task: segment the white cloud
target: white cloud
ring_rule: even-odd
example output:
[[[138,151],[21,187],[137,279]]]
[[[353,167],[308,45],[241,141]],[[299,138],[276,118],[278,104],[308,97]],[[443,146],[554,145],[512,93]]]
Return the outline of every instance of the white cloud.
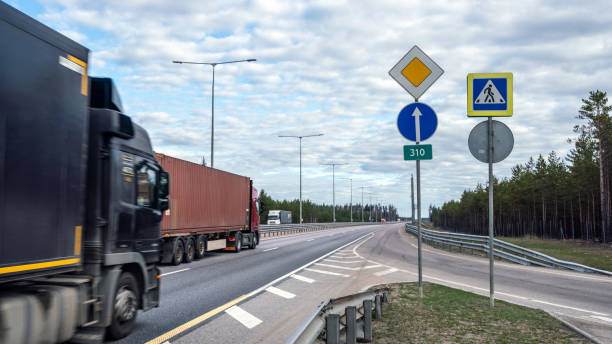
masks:
[[[253,177],[255,184],[279,198],[293,198],[298,196],[298,140],[277,138],[279,134],[326,133],[323,137],[303,140],[304,194],[316,201],[331,202],[329,170],[319,164],[333,159],[351,164],[337,169],[337,176],[354,178],[354,196],[359,194],[358,186],[370,185],[375,197],[395,202],[403,210],[409,210],[410,174],[414,172],[414,163],[402,161],[402,145],[409,143],[398,134],[395,122],[400,109],[413,99],[387,75],[388,70],[416,43],[446,71],[422,98],[438,112],[439,128],[430,141],[434,148],[434,160],[422,163],[424,207],[459,197],[463,190],[487,179],[486,165],[476,161],[467,150],[467,135],[479,120],[466,118],[465,78],[468,72],[514,72],[515,85],[515,116],[504,120],[515,134],[515,149],[506,161],[495,165],[495,174],[507,177],[511,167],[534,155],[555,150],[564,153],[570,148],[565,140],[573,134],[571,130],[580,100],[592,89],[611,90],[612,20],[607,1],[572,2],[542,1],[489,2],[473,1],[339,1],[123,1],[85,2],[74,0],[43,0],[45,12],[37,18],[88,46],[92,51],[92,74],[114,77],[128,112],[149,131],[156,150],[198,162],[210,155],[210,132],[211,66],[175,65],[171,60],[212,61],[257,58],[257,62],[216,66],[215,82],[215,167]],[[346,194],[337,200],[348,203]]]

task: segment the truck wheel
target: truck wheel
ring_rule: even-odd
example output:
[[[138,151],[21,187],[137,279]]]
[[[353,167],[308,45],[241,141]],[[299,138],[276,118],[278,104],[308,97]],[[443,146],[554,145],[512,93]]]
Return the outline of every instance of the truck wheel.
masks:
[[[183,260],[184,254],[184,244],[182,240],[183,239],[177,238],[174,246],[173,255],[173,260],[172,262],[174,266],[181,264]]]
[[[256,240],[256,235],[255,233],[251,233],[250,235],[249,233],[249,238],[250,242],[249,247],[251,249],[255,249],[257,244]]]
[[[206,252],[206,240],[204,236],[202,235],[201,235],[197,237],[196,242],[196,258],[198,259],[203,258]]]
[[[184,258],[185,263],[189,263],[192,262],[195,256],[195,245],[193,239],[191,237],[186,240],[185,249],[185,260]]]
[[[234,252],[237,253],[238,253],[241,251],[242,245],[242,236],[240,233],[236,233],[235,238],[235,248]]]
[[[253,247],[252,247],[254,250],[259,243],[259,236],[257,232],[256,232],[254,233],[253,234]]]
[[[127,272],[123,272],[120,276],[118,280],[114,295],[112,319],[111,324],[108,329],[108,335],[113,339],[119,339],[129,335],[134,326],[137,315],[139,300],[139,291],[136,279],[132,273]]]

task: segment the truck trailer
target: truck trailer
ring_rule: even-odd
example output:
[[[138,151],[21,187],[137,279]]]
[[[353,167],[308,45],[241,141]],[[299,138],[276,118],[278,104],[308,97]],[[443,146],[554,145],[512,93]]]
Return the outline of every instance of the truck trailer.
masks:
[[[260,237],[259,227],[260,223],[258,194],[250,178],[208,167],[162,154],[155,154],[164,170],[169,172],[172,191],[169,197],[170,209],[165,211],[162,219],[161,236],[163,244],[162,263],[170,263],[176,265],[203,257],[207,251],[220,250],[232,251],[238,253],[244,246],[253,249],[258,245]]]
[[[291,211],[279,210],[271,210],[268,212],[267,223],[270,224],[288,224],[292,223],[292,215]]]
[[[0,84],[0,343],[47,343],[66,342],[99,343],[106,338],[120,338],[129,334],[134,326],[138,309],[147,310],[159,306],[160,272],[157,266],[161,255],[160,226],[163,211],[168,209],[169,178],[156,159],[147,132],[124,114],[119,95],[111,79],[89,77],[87,73],[89,52],[86,48],[0,1],[0,40],[3,46],[0,61],[2,80]]]

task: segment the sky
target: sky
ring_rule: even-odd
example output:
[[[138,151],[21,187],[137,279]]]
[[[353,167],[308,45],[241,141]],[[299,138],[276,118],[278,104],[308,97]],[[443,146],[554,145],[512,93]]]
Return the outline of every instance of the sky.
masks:
[[[566,140],[574,135],[572,130],[581,100],[592,90],[612,91],[612,12],[608,1],[299,1],[248,0],[198,1],[112,0],[104,1],[56,0],[7,0],[9,4],[66,35],[90,49],[90,75],[112,77],[120,91],[125,113],[149,131],[155,151],[195,162],[210,161],[212,67],[205,65],[172,64],[173,60],[212,62],[255,58],[256,62],[218,65],[215,70],[215,136],[214,167],[253,178],[255,186],[277,199],[296,199],[299,194],[299,140],[277,137],[283,135],[325,134],[302,140],[303,199],[332,204],[332,172],[328,162],[347,163],[335,168],[336,204],[350,203],[350,177],[353,185],[353,203],[361,203],[361,186],[366,186],[363,199],[394,204],[405,217],[410,215],[410,179],[416,163],[403,160],[403,145],[412,144],[397,131],[397,113],[415,100],[388,75],[389,70],[416,44],[445,72],[419,100],[433,108],[439,118],[436,133],[424,143],[433,145],[433,160],[421,162],[422,215],[427,216],[427,207],[461,197],[462,192],[488,180],[488,166],[471,156],[466,142],[471,129],[484,118],[467,118],[466,79],[468,73],[512,72],[514,81],[514,116],[500,119],[514,132],[514,150],[505,160],[494,165],[494,174],[501,178],[510,176],[512,167],[538,155],[554,150],[564,157],[572,146]]]

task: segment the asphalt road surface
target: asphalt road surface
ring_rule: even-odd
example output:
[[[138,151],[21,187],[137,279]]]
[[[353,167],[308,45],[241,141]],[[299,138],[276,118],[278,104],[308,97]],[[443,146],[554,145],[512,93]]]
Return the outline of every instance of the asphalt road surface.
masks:
[[[232,343],[284,343],[315,309],[320,302],[330,298],[354,293],[377,284],[416,280],[417,270],[416,239],[403,231],[403,225],[391,224],[342,228],[263,241],[256,250],[245,250],[240,253],[215,253],[199,261],[174,267],[163,267],[161,308],[139,314],[137,327],[133,334],[120,342],[129,343]],[[545,310],[561,317],[605,343],[612,342],[612,278],[597,275],[525,266],[496,261],[496,298]],[[489,296],[488,258],[451,253],[424,245],[423,256],[423,271],[425,280]]]
[[[139,312],[136,326],[132,334],[116,343],[144,343],[237,298],[249,293],[323,255],[372,231],[385,226],[360,226],[334,229],[266,240],[262,240],[255,250],[244,249],[239,253],[216,251],[200,260],[188,264],[162,267],[161,294],[161,307],[145,312]]]

